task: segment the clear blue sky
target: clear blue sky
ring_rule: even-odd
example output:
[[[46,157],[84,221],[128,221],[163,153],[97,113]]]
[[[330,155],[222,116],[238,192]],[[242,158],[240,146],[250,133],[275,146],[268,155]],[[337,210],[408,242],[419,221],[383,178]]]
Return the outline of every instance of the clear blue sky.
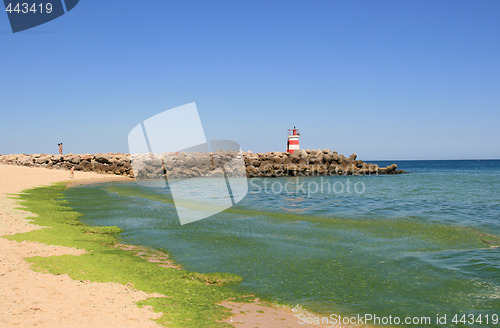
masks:
[[[301,148],[331,148],[347,155],[355,152],[363,159],[429,159],[500,158],[500,1],[289,1],[98,1],[82,0],[71,12],[53,21],[25,32],[11,33],[6,13],[0,11],[0,82],[1,110],[0,153],[56,153],[58,141],[64,142],[66,153],[128,152],[127,133],[141,121],[164,110],[195,101],[208,138],[237,140],[245,150],[260,151],[284,150],[287,130],[295,125],[301,129]]]

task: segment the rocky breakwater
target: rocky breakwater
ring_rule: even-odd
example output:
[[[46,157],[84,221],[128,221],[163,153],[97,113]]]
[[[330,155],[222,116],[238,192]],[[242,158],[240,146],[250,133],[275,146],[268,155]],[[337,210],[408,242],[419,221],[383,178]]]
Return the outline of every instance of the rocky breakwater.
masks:
[[[130,164],[130,157],[128,154],[110,153],[100,153],[96,154],[80,154],[58,155],[34,154],[27,155],[25,154],[0,155],[0,163],[36,167],[42,167],[56,169],[70,169],[74,167],[76,171],[94,172],[106,174],[111,174],[129,176],[133,176],[132,168]]]
[[[358,160],[356,153],[346,157],[328,149],[321,150],[301,150],[293,154],[282,152],[257,153],[247,152],[244,155],[246,166],[247,176],[252,177],[279,176],[310,176],[333,175],[365,175],[388,174],[394,174],[407,173],[402,170],[398,170],[396,163],[386,167],[380,167],[376,164],[368,163]]]
[[[69,169],[74,167],[76,171],[85,171],[134,177],[134,168],[139,178],[147,179],[168,176],[172,178],[186,178],[200,176],[234,176],[263,177],[296,176],[349,175],[399,174],[406,171],[398,170],[396,164],[384,167],[358,160],[356,153],[346,157],[330,150],[302,150],[293,154],[282,152],[254,153],[250,152],[226,152],[220,151],[212,153],[175,153],[159,155],[134,155],[115,153],[53,155],[37,154],[27,155],[23,154],[5,155],[0,155],[0,163],[18,165],[59,169]]]

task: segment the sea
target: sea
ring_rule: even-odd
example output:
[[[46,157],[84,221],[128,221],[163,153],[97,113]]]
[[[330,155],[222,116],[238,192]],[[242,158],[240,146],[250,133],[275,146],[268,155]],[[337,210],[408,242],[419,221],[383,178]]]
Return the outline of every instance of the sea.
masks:
[[[254,178],[248,180],[249,192],[243,200],[229,209],[205,219],[180,225],[169,188],[142,187],[134,182],[115,182],[75,187],[64,192],[71,208],[83,214],[82,221],[88,225],[117,226],[124,230],[119,237],[120,242],[167,250],[171,257],[185,269],[198,272],[228,272],[240,275],[244,281],[229,287],[276,303],[307,312],[319,318],[348,318],[369,315],[380,322],[361,322],[386,326],[445,327],[500,327],[500,247],[500,205],[500,160],[428,160],[373,162],[382,167],[394,163],[408,174],[391,175]],[[426,317],[430,322],[421,324]]]

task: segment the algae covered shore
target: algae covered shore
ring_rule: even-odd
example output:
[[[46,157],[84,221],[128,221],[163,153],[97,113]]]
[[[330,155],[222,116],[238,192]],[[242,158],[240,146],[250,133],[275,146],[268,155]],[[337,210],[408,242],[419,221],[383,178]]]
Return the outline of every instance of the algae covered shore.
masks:
[[[70,275],[72,279],[119,283],[131,286],[152,295],[149,299],[139,302],[139,306],[149,305],[163,314],[156,322],[171,327],[220,327],[228,325],[221,321],[232,315],[228,309],[219,305],[226,300],[250,301],[255,297],[243,297],[250,294],[290,307],[297,305],[314,313],[325,314],[338,313],[345,315],[367,311],[375,307],[378,315],[411,313],[417,315],[426,315],[432,311],[466,309],[474,313],[494,313],[498,305],[495,260],[500,239],[495,221],[474,223],[479,205],[485,217],[496,211],[496,207],[488,205],[493,194],[483,187],[480,202],[458,193],[448,195],[449,186],[431,194],[426,190],[408,195],[404,202],[392,194],[403,195],[408,186],[435,181],[436,186],[444,186],[437,176],[420,173],[396,177],[361,177],[368,188],[365,195],[329,195],[337,200],[300,213],[288,212],[274,206],[290,195],[255,194],[252,189],[245,201],[211,218],[180,227],[168,191],[142,187],[129,182],[92,185],[67,189],[64,184],[32,189],[17,196],[22,206],[38,215],[33,223],[47,228],[8,237],[17,241],[26,240],[81,249],[87,252],[79,256],[33,257],[29,259],[36,271]],[[374,194],[382,215],[369,216],[361,210],[374,207]],[[326,195],[319,194],[303,201],[303,205],[324,200]],[[277,178],[274,183],[289,183],[289,178]],[[412,217],[399,217],[405,211],[416,214]],[[358,210],[352,217],[344,213],[349,210]],[[455,209],[447,214],[441,209],[445,207]],[[264,182],[253,179],[252,186]],[[468,179],[479,179],[468,172]],[[475,207],[461,199],[475,202]],[[454,179],[463,183],[471,184],[466,180]]]
[[[68,255],[45,257],[32,257],[27,260],[33,264],[32,268],[37,271],[55,274],[67,274],[73,279],[78,280],[102,282],[115,282],[131,286],[137,289],[156,296],[138,303],[139,306],[149,305],[153,307],[154,311],[164,313],[156,322],[166,324],[170,327],[223,327],[228,325],[219,321],[231,315],[230,310],[217,304],[228,299],[242,301],[246,299],[240,294],[227,288],[227,284],[239,282],[241,278],[233,274],[223,273],[202,274],[178,269],[168,261],[163,261],[164,267],[147,259],[165,260],[168,254],[145,249],[140,249],[142,257],[137,251],[126,250],[116,246],[117,242],[116,235],[122,230],[116,227],[90,227],[82,224],[79,220],[81,214],[68,207],[62,193],[66,188],[65,184],[59,183],[51,186],[30,189],[16,196],[24,209],[38,215],[33,218],[33,223],[47,228],[5,237],[11,240],[20,241],[34,241],[46,244],[73,247],[87,252],[78,256]]]

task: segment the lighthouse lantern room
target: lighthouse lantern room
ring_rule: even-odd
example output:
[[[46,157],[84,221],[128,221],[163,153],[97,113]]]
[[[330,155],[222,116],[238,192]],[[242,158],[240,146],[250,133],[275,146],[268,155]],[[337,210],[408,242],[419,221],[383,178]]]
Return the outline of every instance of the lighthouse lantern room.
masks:
[[[294,126],[294,128],[292,129],[288,129],[287,151],[287,152],[293,154],[296,150],[297,152],[300,150],[299,143],[299,138],[300,134],[298,129]]]

